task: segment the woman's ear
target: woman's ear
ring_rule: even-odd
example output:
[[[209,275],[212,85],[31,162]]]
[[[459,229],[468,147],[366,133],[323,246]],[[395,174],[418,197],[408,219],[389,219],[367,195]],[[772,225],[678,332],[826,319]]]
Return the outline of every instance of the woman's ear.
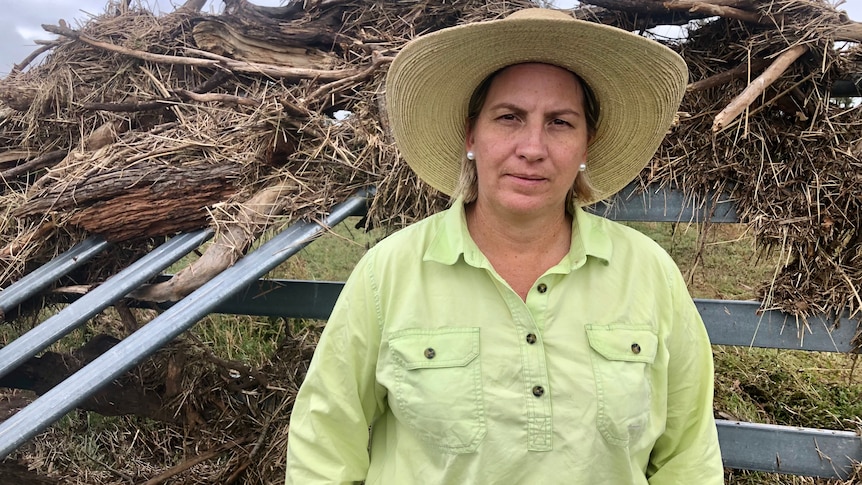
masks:
[[[467,120],[465,127],[465,152],[471,151],[474,143],[473,128],[471,120]]]

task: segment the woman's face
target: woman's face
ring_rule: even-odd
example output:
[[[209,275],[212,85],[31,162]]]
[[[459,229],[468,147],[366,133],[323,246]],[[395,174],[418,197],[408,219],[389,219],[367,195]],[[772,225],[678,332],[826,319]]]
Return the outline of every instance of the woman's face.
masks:
[[[483,105],[475,121],[467,127],[466,150],[474,152],[477,171],[478,189],[477,205],[505,217],[538,216],[551,214],[555,211],[564,211],[566,197],[578,175],[580,166],[587,159],[588,129],[584,106],[584,96],[582,88],[574,75],[565,69],[547,64],[530,63],[510,66],[499,72],[491,82]]]

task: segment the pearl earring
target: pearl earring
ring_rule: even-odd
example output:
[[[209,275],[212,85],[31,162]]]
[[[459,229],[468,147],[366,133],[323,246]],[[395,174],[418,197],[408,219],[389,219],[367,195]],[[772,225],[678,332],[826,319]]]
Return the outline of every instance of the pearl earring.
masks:
[[[472,151],[468,151],[466,154],[466,158],[469,160],[474,161],[475,159],[475,155]]]
[[[581,163],[579,167],[579,171],[581,172],[585,172],[586,170],[586,164],[582,163]]]

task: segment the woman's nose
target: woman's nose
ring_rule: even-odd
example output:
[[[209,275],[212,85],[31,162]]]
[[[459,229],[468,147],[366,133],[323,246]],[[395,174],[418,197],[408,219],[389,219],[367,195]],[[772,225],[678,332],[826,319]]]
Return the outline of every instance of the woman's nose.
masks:
[[[526,123],[520,131],[517,147],[517,155],[521,157],[525,158],[529,161],[541,160],[547,155],[546,134],[543,124],[531,123]]]

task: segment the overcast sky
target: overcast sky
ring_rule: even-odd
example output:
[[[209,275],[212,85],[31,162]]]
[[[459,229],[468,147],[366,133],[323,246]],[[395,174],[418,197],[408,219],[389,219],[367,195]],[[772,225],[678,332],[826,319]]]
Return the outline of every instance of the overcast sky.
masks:
[[[57,24],[59,19],[63,19],[72,26],[85,22],[92,15],[98,15],[104,11],[107,0],[0,0],[0,4],[6,12],[0,18],[0,75],[5,75],[14,64],[21,61],[38,47],[33,43],[35,39],[50,39],[54,36],[42,30],[41,24]],[[184,0],[134,0],[150,6],[154,12],[173,11],[173,5],[181,5]],[[852,19],[862,22],[862,0],[846,0],[839,8],[846,10]],[[211,0],[204,9],[208,11],[218,11],[222,6],[221,0]],[[282,0],[251,0],[254,4],[274,6],[282,4]],[[561,7],[573,4],[573,0],[557,0],[556,4]]]

